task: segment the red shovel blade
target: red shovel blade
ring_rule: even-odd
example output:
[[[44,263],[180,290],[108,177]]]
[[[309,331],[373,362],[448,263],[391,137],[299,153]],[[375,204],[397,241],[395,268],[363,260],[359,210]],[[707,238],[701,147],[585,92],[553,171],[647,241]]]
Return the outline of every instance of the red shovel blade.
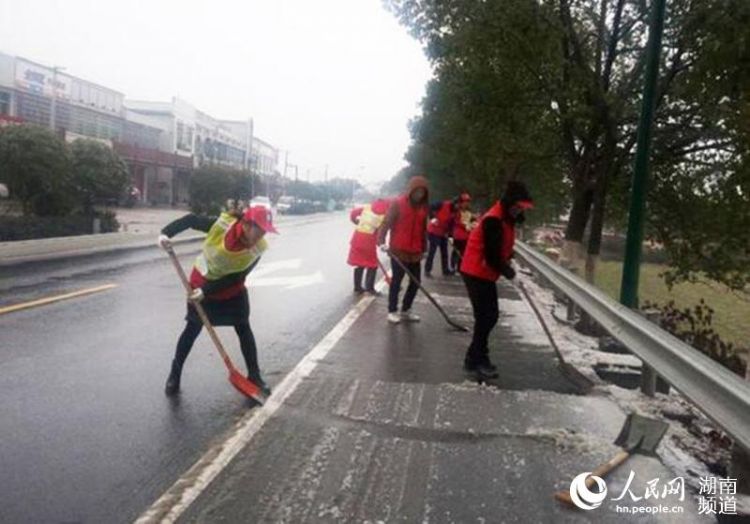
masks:
[[[230,383],[241,393],[246,396],[255,400],[260,404],[264,404],[265,398],[260,388],[254,383],[242,375],[235,369],[230,369],[229,379]]]

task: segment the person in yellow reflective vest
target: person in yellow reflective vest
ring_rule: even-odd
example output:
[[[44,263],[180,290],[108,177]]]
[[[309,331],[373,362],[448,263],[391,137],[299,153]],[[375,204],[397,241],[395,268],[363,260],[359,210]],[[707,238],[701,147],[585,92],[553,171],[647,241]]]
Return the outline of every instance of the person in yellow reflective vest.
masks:
[[[350,214],[350,220],[357,226],[351,237],[349,253],[347,263],[354,267],[354,294],[360,294],[366,292],[376,295],[381,294],[374,288],[378,264],[377,251],[377,237],[378,229],[382,224],[390,202],[386,199],[378,199],[370,204],[353,209]],[[362,276],[366,271],[365,287],[362,287]]]
[[[175,395],[180,389],[181,371],[190,351],[203,326],[193,303],[200,301],[211,323],[216,326],[233,326],[239,338],[241,351],[247,367],[248,379],[260,386],[266,395],[270,395],[270,389],[262,378],[258,364],[256,343],[249,321],[250,308],[245,278],[257,264],[268,246],[264,237],[266,233],[278,233],[273,225],[270,211],[265,206],[254,206],[244,210],[234,201],[229,201],[226,211],[217,218],[205,217],[189,214],[170,223],[162,229],[158,243],[163,247],[170,245],[170,238],[187,229],[192,229],[207,232],[202,251],[196,259],[190,277],[190,282],[193,292],[189,295],[185,328],[180,336],[165,389],[166,395]]]

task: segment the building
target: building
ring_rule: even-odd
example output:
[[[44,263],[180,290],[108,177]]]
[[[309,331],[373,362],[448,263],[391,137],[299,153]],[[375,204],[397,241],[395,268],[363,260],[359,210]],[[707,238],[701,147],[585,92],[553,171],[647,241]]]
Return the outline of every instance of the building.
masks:
[[[173,183],[177,173],[189,173],[193,159],[160,151],[163,130],[146,122],[126,118],[123,93],[63,72],[58,68],[49,67],[23,58],[0,53],[0,120],[5,122],[28,123],[51,127],[67,141],[83,138],[98,140],[113,148],[127,164],[143,202],[173,204],[185,198],[178,190],[180,186]]]
[[[217,165],[237,169],[247,169],[249,143],[244,135],[235,134],[235,128],[197,109],[181,99],[175,98],[168,102],[161,102],[130,100],[125,102],[129,115],[144,115],[163,130],[162,148],[175,154],[193,157],[193,166]],[[252,127],[250,120],[243,125]]]
[[[0,126],[17,123],[30,123],[51,127],[67,141],[83,138],[98,140],[113,148],[127,164],[133,181],[143,203],[158,204],[180,204],[188,201],[189,179],[194,168],[213,165],[254,172],[262,176],[266,186],[277,177],[279,150],[253,134],[253,121],[220,120],[200,111],[187,102],[175,97],[167,102],[130,100],[116,90],[67,74],[59,68],[48,67],[23,58],[0,53]]]
[[[248,121],[243,121],[221,120],[222,125],[228,129],[236,136],[249,145],[250,153],[248,157],[247,169],[253,173],[259,175],[263,184],[263,188],[261,191],[270,196],[272,187],[281,184],[281,177],[278,170],[279,156],[279,149],[258,137],[254,133],[254,127],[252,119]]]

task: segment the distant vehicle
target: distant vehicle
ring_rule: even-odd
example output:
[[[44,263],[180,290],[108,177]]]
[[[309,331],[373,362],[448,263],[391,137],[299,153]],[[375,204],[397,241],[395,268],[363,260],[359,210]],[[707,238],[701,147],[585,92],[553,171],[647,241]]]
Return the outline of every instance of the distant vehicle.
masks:
[[[294,197],[290,196],[283,196],[278,199],[277,205],[277,210],[279,214],[287,214],[291,208],[294,204]]]

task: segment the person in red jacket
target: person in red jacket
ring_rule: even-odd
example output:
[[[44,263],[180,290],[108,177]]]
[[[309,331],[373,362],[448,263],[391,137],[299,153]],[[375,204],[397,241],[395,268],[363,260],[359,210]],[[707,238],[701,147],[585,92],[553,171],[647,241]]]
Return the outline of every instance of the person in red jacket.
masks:
[[[475,319],[473,337],[464,360],[464,370],[475,374],[480,378],[494,378],[498,376],[497,369],[489,359],[488,337],[497,322],[499,314],[496,282],[501,275],[510,280],[515,277],[515,271],[510,263],[513,252],[515,237],[515,226],[524,221],[524,211],[534,206],[526,185],[517,181],[509,181],[501,200],[482,216],[478,225],[470,234],[460,268],[472,306]]]
[[[404,296],[400,316],[398,312],[398,297],[405,272],[394,258],[401,262],[419,282],[421,274],[421,261],[426,245],[426,229],[428,214],[428,193],[427,180],[421,176],[415,176],[409,180],[406,191],[391,203],[379,233],[378,245],[384,250],[386,234],[390,231],[389,247],[387,251],[391,254],[392,275],[388,300],[388,322],[398,323],[404,320],[414,322],[420,321],[419,316],[410,311],[418,289],[418,284],[410,279],[409,284]]]
[[[453,219],[451,236],[453,245],[451,252],[451,268],[456,271],[459,267],[460,259],[463,255],[470,232],[476,224],[473,214],[470,210],[471,198],[468,193],[461,193],[454,203],[455,211]]]
[[[351,238],[348,264],[354,267],[354,293],[359,294],[366,292],[376,295],[380,294],[374,287],[378,265],[377,250],[377,233],[384,219],[390,202],[385,199],[379,199],[369,204],[353,209],[350,214],[351,221],[357,226]],[[362,279],[365,272],[365,288],[362,287]]]
[[[425,276],[431,279],[434,259],[437,251],[439,248],[442,273],[445,276],[453,274],[449,266],[448,257],[448,238],[452,228],[453,216],[455,212],[454,202],[448,200],[439,202],[430,205],[430,220],[427,228],[429,245],[429,249],[425,265]]]

